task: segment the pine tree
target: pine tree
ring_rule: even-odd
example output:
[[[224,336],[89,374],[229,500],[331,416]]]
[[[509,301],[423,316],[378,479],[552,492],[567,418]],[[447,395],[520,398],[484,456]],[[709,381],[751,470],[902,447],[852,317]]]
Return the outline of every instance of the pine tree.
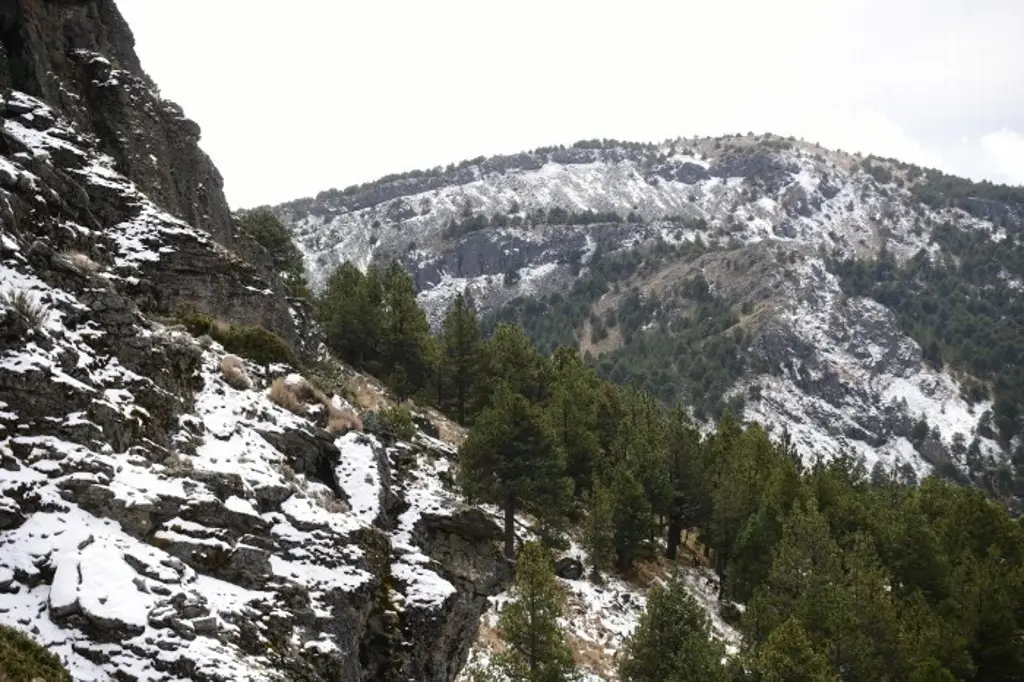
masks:
[[[613,517],[616,562],[616,567],[621,571],[629,570],[636,561],[647,553],[648,542],[653,524],[650,505],[639,478],[628,463],[622,463],[616,468],[612,481],[611,498],[613,502]]]
[[[542,410],[521,395],[500,384],[491,405],[476,417],[472,431],[459,450],[459,480],[465,491],[475,499],[503,506],[505,516],[505,555],[511,559],[514,555],[514,529],[515,513],[523,506],[542,519],[555,520],[561,516],[571,495],[571,480],[564,476],[564,455]]]
[[[511,682],[565,682],[576,679],[576,670],[571,651],[565,642],[562,628],[558,622],[564,611],[565,596],[555,577],[553,562],[549,552],[539,543],[531,542],[524,545],[517,561],[515,579],[512,591],[514,599],[505,606],[500,617],[498,627],[507,648],[494,658],[494,666],[503,678]]]
[[[539,404],[543,402],[546,396],[550,379],[549,365],[547,360],[538,352],[521,327],[507,324],[499,324],[490,339],[484,344],[482,369],[483,389],[480,396],[481,409],[500,385],[529,399],[532,403]]]
[[[667,442],[668,454],[668,472],[671,495],[666,542],[666,557],[675,560],[681,534],[684,529],[701,524],[710,515],[710,490],[701,471],[702,459],[702,444],[700,432],[693,423],[684,407],[678,407],[670,417]]]
[[[438,405],[462,424],[466,424],[480,380],[482,340],[476,313],[464,295],[458,294],[442,323],[441,343],[442,347],[441,370],[442,379]]]
[[[797,619],[791,618],[781,626],[772,631],[763,647],[759,650],[755,665],[758,677],[763,682],[839,682],[840,677],[831,671],[826,657],[813,649],[805,631]]]
[[[723,419],[714,437],[717,459],[714,465],[716,469],[713,481],[710,537],[715,553],[716,572],[723,578],[721,582],[723,588],[730,585],[727,573],[734,555],[738,538],[749,518],[757,511],[766,481],[766,475],[776,460],[777,452],[764,430],[756,425],[735,435],[722,435],[733,428]]]
[[[596,482],[591,496],[585,530],[585,540],[592,567],[592,576],[599,581],[601,572],[611,566],[615,557],[615,501],[610,490],[604,483]]]
[[[764,582],[757,587],[744,615],[744,627],[751,645],[765,641],[772,631],[793,616],[799,617],[809,635],[818,630],[824,630],[832,609],[836,606],[836,595],[833,585],[842,582],[842,569],[839,546],[831,536],[827,521],[817,508],[817,501],[812,499],[805,503],[796,504],[785,522],[781,539],[773,550],[773,559],[770,573]]]
[[[623,682],[723,682],[727,679],[726,670],[721,663],[725,653],[723,646],[711,638],[708,617],[699,604],[690,596],[680,581],[674,579],[667,587],[655,587],[648,595],[647,606],[633,634],[620,651],[619,675]]]
[[[375,266],[371,266],[365,275],[352,263],[346,262],[337,267],[329,277],[324,291],[317,301],[318,314],[326,336],[328,346],[342,359],[361,369],[374,370],[379,356],[382,317],[379,303],[381,295],[379,271]]]
[[[430,327],[425,313],[418,303],[412,279],[400,263],[394,260],[383,278],[382,372],[385,380],[401,399],[407,398],[430,383],[429,351]]]
[[[585,366],[576,350],[564,347],[556,350],[551,360],[552,376],[548,406],[552,424],[567,457],[567,471],[574,481],[577,498],[589,492],[592,486],[592,472],[593,462],[600,448],[597,433],[597,390],[599,380],[593,370]]]

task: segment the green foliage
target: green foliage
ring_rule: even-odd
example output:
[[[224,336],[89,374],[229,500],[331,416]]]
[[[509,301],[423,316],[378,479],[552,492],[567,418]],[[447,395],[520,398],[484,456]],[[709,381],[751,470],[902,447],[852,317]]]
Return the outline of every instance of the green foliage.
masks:
[[[991,218],[987,202],[1000,202],[1020,211],[1024,204],[1024,188],[1017,186],[1000,185],[986,181],[976,182],[963,178],[945,174],[933,169],[924,170],[911,166],[914,175],[920,177],[919,181],[912,185],[911,191],[918,200],[933,208],[956,207],[964,210],[978,218]]]
[[[655,587],[648,595],[647,607],[633,634],[620,651],[619,675],[623,682],[689,682],[695,680],[711,682],[724,682],[729,678],[721,662],[725,654],[723,646],[711,638],[708,618],[702,607],[690,596],[684,585],[676,580],[665,587]]]
[[[827,659],[821,654],[816,652],[798,620],[791,618],[773,631],[759,651],[755,668],[761,682],[839,682],[840,677],[831,671]]]
[[[616,538],[615,533],[615,517],[616,499],[608,488],[604,485],[599,483],[595,487],[589,502],[589,510],[584,530],[587,553],[591,562],[593,576],[599,579],[601,571],[611,568],[615,559]]]
[[[0,292],[0,305],[14,310],[26,319],[31,327],[35,329],[40,329],[48,318],[49,308],[24,290],[8,289]]]
[[[707,527],[711,510],[710,488],[703,474],[704,461],[704,445],[700,433],[685,409],[677,407],[668,418],[667,429],[666,473],[670,496],[667,513],[668,523],[666,542],[666,556],[671,559],[675,558],[682,530],[695,527]]]
[[[317,301],[317,307],[328,345],[343,360],[380,378],[403,399],[430,388],[436,376],[435,353],[426,315],[417,302],[412,278],[396,260],[384,272],[372,264],[365,274],[349,263],[341,264],[329,277],[324,293]]]
[[[71,675],[63,666],[59,658],[47,650],[26,634],[16,629],[0,625],[0,682],[17,682],[38,680],[42,682],[71,682]]]
[[[733,332],[739,320],[728,304],[712,295],[705,280],[698,276],[685,287],[686,295],[692,306],[689,312],[668,321],[661,322],[648,331],[637,331],[651,319],[634,297],[626,299],[634,301],[633,308],[619,308],[618,317],[628,339],[625,346],[602,356],[595,364],[601,377],[620,384],[627,384],[650,393],[666,404],[674,404],[680,401],[692,406],[698,419],[717,418],[726,407],[724,394],[744,372],[748,363],[745,334]]]
[[[380,376],[403,399],[427,387],[431,381],[430,354],[430,327],[425,313],[418,303],[412,278],[397,261],[393,261],[384,276],[382,283],[381,337],[380,358],[381,365]]]
[[[503,383],[498,383],[493,402],[476,417],[471,433],[459,450],[459,482],[471,498],[500,505],[505,509],[505,556],[512,557],[514,549],[514,514],[522,508],[547,521],[556,521],[564,515],[571,489],[571,480],[564,476],[565,457],[543,411],[524,396]]]
[[[520,325],[542,353],[549,354],[560,346],[577,347],[583,323],[591,316],[594,303],[615,285],[623,283],[638,272],[652,270],[668,260],[691,261],[708,250],[702,243],[685,243],[677,246],[659,242],[651,246],[621,251],[611,251],[600,243],[568,293],[558,292],[542,298],[516,297],[485,317],[482,324],[485,333],[491,331],[500,323]],[[567,261],[575,268],[581,267],[580,260],[582,254],[576,254]]]
[[[893,180],[893,175],[891,171],[883,165],[873,163],[870,157],[865,159],[861,164],[862,169],[876,180],[879,184],[890,184]]]
[[[577,498],[592,490],[592,457],[599,447],[597,440],[597,388],[599,380],[594,372],[586,367],[575,350],[567,348],[559,348],[551,359],[552,380],[547,402],[547,408],[558,439],[567,457],[567,472],[573,478]]]
[[[650,540],[654,523],[651,506],[644,493],[644,489],[639,476],[628,463],[623,463],[617,467],[612,477],[611,487],[612,495],[612,518],[614,533],[615,565],[621,571],[628,570],[638,560],[650,555]]]
[[[266,365],[277,363],[283,363],[296,366],[300,364],[296,355],[289,345],[278,335],[258,325],[227,323],[221,322],[211,315],[199,311],[193,304],[182,304],[176,311],[176,318],[194,335],[208,335],[223,346],[229,352],[239,355],[259,364]]]
[[[549,366],[544,357],[540,354],[520,327],[500,324],[482,347],[482,382],[492,391],[502,386],[536,403],[540,403],[546,395],[549,387],[550,379]],[[488,399],[487,392],[483,392],[480,396],[483,405]]]
[[[514,598],[502,610],[498,626],[507,647],[505,651],[495,656],[493,666],[503,678],[511,682],[566,682],[577,678],[572,653],[564,639],[564,632],[558,620],[564,614],[565,596],[555,577],[553,560],[548,551],[539,543],[532,542],[524,545],[517,560],[515,580],[512,591]]]
[[[316,301],[319,316],[329,346],[339,357],[357,368],[372,371],[379,369],[382,330],[381,326],[382,288],[379,269],[372,264],[365,275],[353,264],[346,262],[337,267],[328,278],[324,292]]]
[[[270,253],[277,268],[281,271],[283,281],[293,296],[308,298],[310,295],[303,256],[296,246],[285,226],[269,208],[262,207],[250,210],[238,212],[234,217],[235,228],[250,236]]]
[[[465,296],[459,293],[443,320],[441,337],[440,382],[438,400],[440,408],[460,423],[466,423],[474,405],[479,403],[478,395],[480,391],[482,352],[482,339],[476,312]]]
[[[416,430],[410,410],[402,405],[393,405],[379,413],[378,417],[381,423],[387,428],[399,439],[405,441],[411,441],[415,434]]]

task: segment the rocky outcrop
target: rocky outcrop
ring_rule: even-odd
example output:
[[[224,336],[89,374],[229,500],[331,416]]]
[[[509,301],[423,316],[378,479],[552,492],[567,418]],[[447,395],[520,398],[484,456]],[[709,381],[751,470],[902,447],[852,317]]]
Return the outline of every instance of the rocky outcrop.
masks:
[[[0,7],[0,39],[6,51],[6,63],[0,63],[1,76],[15,89],[47,102],[82,131],[95,135],[100,149],[113,157],[116,169],[135,183],[139,189],[164,210],[213,235],[221,244],[232,246],[230,214],[223,192],[223,179],[208,157],[199,148],[200,127],[185,117],[180,108],[160,97],[154,84],[145,74],[134,50],[134,36],[112,0],[13,0]]]
[[[237,389],[220,372],[225,350],[208,338],[195,339],[165,316],[185,301],[225,319],[263,325],[294,341],[303,315],[262,279],[258,270],[197,228],[167,213],[118,170],[118,165],[57,110],[17,90],[0,105],[0,293],[0,576],[0,622],[28,629],[83,679],[306,680],[453,680],[471,644],[488,595],[498,592],[508,579],[491,520],[461,506],[442,480],[453,449],[423,431],[415,444],[354,433],[339,438],[272,403],[266,391],[273,378],[293,368],[245,366],[250,382]],[[101,2],[68,5],[70,16]]]

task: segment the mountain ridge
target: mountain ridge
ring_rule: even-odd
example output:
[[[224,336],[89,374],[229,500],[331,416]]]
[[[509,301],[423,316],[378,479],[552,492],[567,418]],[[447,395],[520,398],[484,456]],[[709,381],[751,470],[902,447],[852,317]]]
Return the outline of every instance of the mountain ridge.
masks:
[[[414,276],[421,301],[436,324],[453,295],[467,290],[487,319],[523,323],[539,344],[571,343],[590,355],[607,379],[620,364],[618,375],[672,401],[712,389],[715,413],[726,400],[741,397],[748,417],[796,435],[803,451],[833,456],[848,449],[889,468],[909,466],[916,478],[938,467],[954,478],[970,476],[960,441],[972,443],[991,467],[1008,466],[1019,441],[1015,428],[1005,438],[988,437],[992,400],[965,400],[977,383],[992,385],[992,377],[972,377],[962,363],[930,364],[902,318],[887,307],[852,291],[838,264],[891,258],[899,269],[919,253],[939,262],[951,252],[945,229],[980,235],[993,244],[1014,242],[1024,222],[1024,189],[969,181],[893,160],[851,155],[776,136],[747,135],[646,144],[588,141],[402,174],[272,207],[291,229],[317,288],[336,263],[399,259]],[[671,342],[694,327],[686,320],[699,303],[683,291],[695,276],[707,282],[709,294],[724,307],[722,329],[711,335],[747,358],[726,380],[692,365],[658,373],[697,346]],[[639,376],[634,338],[675,350],[646,358]],[[939,428],[923,438],[910,438],[922,417]],[[1020,277],[1002,270],[994,275],[1012,288]],[[628,329],[607,324],[632,313]]]

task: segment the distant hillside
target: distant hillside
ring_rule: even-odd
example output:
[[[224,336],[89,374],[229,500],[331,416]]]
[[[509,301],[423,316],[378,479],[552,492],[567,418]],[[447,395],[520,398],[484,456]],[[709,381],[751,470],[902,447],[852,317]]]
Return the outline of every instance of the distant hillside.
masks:
[[[422,299],[435,322],[456,292],[469,291],[488,322],[518,321],[542,348],[576,344],[606,378],[643,387],[669,403],[683,400],[703,419],[716,416],[727,402],[779,431],[788,430],[803,452],[830,456],[846,449],[888,467],[910,467],[919,475],[936,467],[955,479],[972,478],[1005,497],[1017,493],[1014,455],[1021,459],[1022,378],[1018,358],[1024,351],[1020,291],[1024,277],[1024,189],[972,182],[889,159],[856,156],[766,134],[643,144],[596,140],[397,175],[273,207],[293,232],[316,288],[338,262],[401,259],[413,274]]]

